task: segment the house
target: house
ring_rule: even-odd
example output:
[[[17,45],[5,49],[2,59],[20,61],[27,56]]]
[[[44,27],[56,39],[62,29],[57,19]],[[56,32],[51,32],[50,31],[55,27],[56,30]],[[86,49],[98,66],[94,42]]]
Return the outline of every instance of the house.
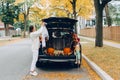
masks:
[[[0,24],[0,37],[5,36],[4,25],[1,21]]]
[[[107,27],[106,24],[107,26],[106,21],[106,15],[104,10],[103,13],[103,38],[105,39],[117,41],[120,41],[120,32],[119,34],[120,30],[120,26],[119,28],[120,24],[120,1],[112,1],[107,5],[112,5],[116,7],[114,7],[115,11],[113,12],[110,8],[111,11],[109,12],[115,13],[115,14],[111,14],[113,15],[110,14],[110,15],[113,21],[112,23],[112,27]],[[91,37],[95,37],[96,36],[96,32],[94,26],[95,28],[95,24],[94,24],[96,19],[95,16],[95,12],[92,17],[88,20],[82,19],[85,20],[83,24],[88,24],[86,25],[87,26],[83,25],[80,30],[80,35]],[[116,14],[117,12],[118,15],[116,17]],[[80,22],[82,22],[81,20]]]
[[[120,21],[120,1],[112,1],[107,5],[113,5],[116,9],[116,11],[112,13],[110,11],[110,15],[113,21],[112,22],[112,26],[119,26],[120,24],[119,19]],[[94,11],[93,14],[90,18],[91,19],[87,20],[81,17],[78,18],[79,21],[78,25],[80,26],[80,29],[89,28],[91,28],[95,27],[96,22],[95,13]],[[107,21],[106,23],[107,19],[106,21],[106,14],[104,9],[103,14],[103,25],[104,27],[107,26]]]
[[[0,21],[0,37],[1,37],[5,36],[5,32],[4,23]],[[9,30],[10,36],[12,36],[16,34],[16,31],[15,31],[13,26],[11,25],[9,25]]]

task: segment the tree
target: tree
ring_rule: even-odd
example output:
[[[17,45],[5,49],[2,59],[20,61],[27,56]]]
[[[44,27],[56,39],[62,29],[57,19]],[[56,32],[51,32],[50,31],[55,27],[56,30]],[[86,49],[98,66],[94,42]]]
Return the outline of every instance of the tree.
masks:
[[[78,16],[83,16],[81,17],[87,18],[92,14],[93,8],[93,1],[91,0],[49,0],[51,4],[49,5],[53,8],[57,8],[56,7],[60,9],[65,11],[69,17],[74,18],[72,19],[77,19]],[[75,31],[77,34],[77,29],[76,31],[77,27],[76,25],[75,27]]]
[[[5,35],[8,36],[9,36],[9,24],[13,25],[14,21],[14,19],[17,19],[18,21],[19,10],[20,10],[18,6],[14,5],[14,0],[8,0],[4,1],[4,0],[1,2],[0,9],[0,16],[3,16],[1,18],[2,22],[4,22],[5,31]]]
[[[57,0],[41,0],[35,4],[40,4],[36,6],[39,7],[41,10],[41,12],[46,11],[45,15],[46,13],[46,17],[53,16],[66,16],[66,13],[61,5],[61,2],[63,1]],[[39,6],[40,5],[42,6]]]
[[[112,23],[111,18],[109,12],[108,4],[106,4],[105,9],[106,16],[108,27],[111,26]]]
[[[112,0],[94,0],[94,3],[96,15],[96,35],[95,46],[98,47],[102,47],[103,45],[103,26],[102,24],[103,20],[102,22],[103,14],[103,10],[106,4]]]
[[[23,0],[25,1],[21,0],[16,0],[16,3],[23,3],[22,10],[22,12],[24,16],[24,29],[23,36],[25,39],[26,35],[25,33],[27,28],[27,23],[28,19],[29,11],[34,2],[34,0]]]
[[[112,20],[112,24],[117,25],[117,26],[120,25],[120,21],[119,23],[120,20],[120,16],[119,18],[120,15],[120,12],[118,11],[120,8],[120,4],[113,4],[111,3],[113,2],[109,3],[109,8],[108,8],[110,16]]]

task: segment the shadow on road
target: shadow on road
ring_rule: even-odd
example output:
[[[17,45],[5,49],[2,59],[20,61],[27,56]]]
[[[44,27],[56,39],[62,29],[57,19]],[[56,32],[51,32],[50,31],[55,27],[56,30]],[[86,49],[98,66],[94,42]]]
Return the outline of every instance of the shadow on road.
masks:
[[[70,63],[62,63],[64,62],[60,63],[50,62],[48,63],[43,63],[39,66],[41,67],[37,67],[40,68],[41,70],[50,71],[68,71],[73,69],[77,69]]]

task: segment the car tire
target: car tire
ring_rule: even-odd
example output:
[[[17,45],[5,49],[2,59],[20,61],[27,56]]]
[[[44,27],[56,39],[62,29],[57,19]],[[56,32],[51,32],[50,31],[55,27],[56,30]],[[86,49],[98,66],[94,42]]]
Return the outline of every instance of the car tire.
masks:
[[[75,68],[80,68],[81,66],[81,64],[74,64]]]
[[[71,66],[74,68],[80,68],[81,64],[75,64],[75,62],[71,62]]]
[[[36,63],[36,67],[40,67],[40,62],[38,60]]]
[[[82,61],[82,47],[80,43],[80,62],[79,66],[81,67]]]

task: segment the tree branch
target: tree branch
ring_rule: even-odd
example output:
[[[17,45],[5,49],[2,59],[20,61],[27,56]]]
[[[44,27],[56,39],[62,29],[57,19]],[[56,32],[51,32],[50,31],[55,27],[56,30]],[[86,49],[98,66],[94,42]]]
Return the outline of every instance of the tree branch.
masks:
[[[73,6],[73,2],[71,1],[70,2]]]
[[[112,0],[102,0],[102,2],[101,6],[104,8],[106,4],[110,2]]]
[[[99,10],[100,6],[101,8],[100,4],[100,0],[94,0],[94,3],[95,11]]]
[[[75,13],[79,13],[80,12],[82,8],[78,8],[80,9]]]
[[[27,17],[29,15],[29,11],[30,7],[28,7],[27,10]]]

